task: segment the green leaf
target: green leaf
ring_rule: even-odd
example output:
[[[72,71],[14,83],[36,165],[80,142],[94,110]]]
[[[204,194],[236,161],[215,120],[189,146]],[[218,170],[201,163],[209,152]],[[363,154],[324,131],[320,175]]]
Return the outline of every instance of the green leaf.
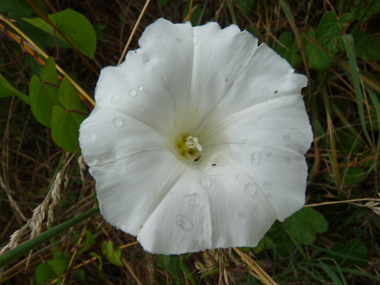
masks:
[[[16,89],[0,74],[0,98],[3,97],[17,96],[19,98],[24,102],[30,105],[30,103],[29,96],[26,95]]]
[[[52,274],[52,269],[47,264],[41,263],[36,268],[36,273],[35,271],[37,285],[42,285],[46,283],[49,279]]]
[[[354,37],[355,49],[356,53],[358,57],[364,60],[369,59],[376,60],[380,60],[380,46],[374,39],[364,32],[360,30],[356,30],[352,33],[353,39]]]
[[[273,243],[268,243],[266,244],[268,247],[276,250],[278,254],[284,257],[289,255],[293,249],[294,248],[294,244],[289,236],[286,232],[283,224],[277,221],[272,225],[272,226],[268,232],[268,235],[272,242]]]
[[[376,0],[360,0],[355,2],[355,5],[350,5],[350,12],[354,15],[356,19],[361,21],[361,23],[365,23],[369,20],[371,16],[377,14],[380,10],[380,1]]]
[[[80,281],[82,281],[86,279],[85,271],[82,269],[78,269],[80,270],[76,270],[74,273],[74,277]]]
[[[79,97],[74,86],[70,83],[66,77],[62,80],[59,91],[59,99],[62,104],[64,108],[83,112],[88,112],[87,108],[85,106]]]
[[[67,269],[68,265],[69,264],[65,261],[61,259],[51,259],[53,260],[49,260],[48,263],[51,267],[55,273],[56,275],[60,275]]]
[[[353,167],[349,167],[346,172],[342,172],[343,180],[342,182],[346,184],[351,185],[357,184],[364,180],[366,178],[364,170],[361,168]]]
[[[102,253],[108,258],[112,256],[113,254],[113,245],[112,241],[103,241],[102,244]]]
[[[94,252],[92,252],[89,254],[93,257],[96,257],[98,259],[99,263],[98,270],[101,271],[102,269],[102,261],[101,256],[100,256]]]
[[[51,122],[52,110],[53,105],[61,105],[58,96],[58,88],[54,86],[42,82],[47,82],[59,86],[59,81],[57,73],[55,66],[55,62],[53,58],[49,57],[41,71],[40,75],[41,81],[37,76],[33,76],[30,83],[29,90],[30,99],[32,111],[36,119],[43,125],[49,127],[51,126]]]
[[[121,251],[119,247],[117,247],[113,253],[111,257],[108,258],[109,262],[110,262],[115,265],[119,266],[123,266],[123,264],[120,259],[121,255]]]
[[[163,6],[165,6],[168,2],[168,0],[159,0],[159,3]]]
[[[328,275],[333,283],[333,284],[338,285],[343,285],[343,284],[335,273],[330,267],[330,266],[325,263],[324,263],[320,260],[318,260],[318,262],[321,267]]]
[[[284,58],[291,64],[293,68],[298,68],[302,62],[301,56],[299,55],[300,49],[295,39],[293,41],[293,35],[289,32],[284,32],[280,35],[279,40],[286,48],[278,44],[276,44],[275,48],[274,48],[277,53]]]
[[[4,13],[9,11],[21,13],[25,15],[28,15],[33,13],[34,11],[33,7],[25,0],[1,0],[0,3],[0,13]]]
[[[51,123],[51,135],[54,142],[59,146],[65,150],[69,152],[75,152],[79,144],[78,138],[79,136],[79,127],[81,123],[87,116],[73,112],[68,111],[63,108],[59,106],[53,106],[53,109]]]
[[[348,13],[344,14],[340,17],[339,22],[340,23],[346,23],[351,22],[355,20],[355,18],[351,13]]]
[[[57,27],[73,45],[75,48],[83,54],[86,55],[93,60],[96,48],[96,34],[94,29],[90,22],[86,18],[86,17],[79,13],[70,9],[66,9],[66,10],[53,14],[48,15],[49,20]],[[53,29],[47,22],[40,18],[26,19],[25,17],[24,20],[46,32],[53,35]],[[57,38],[61,40],[65,41],[58,32],[56,34]]]
[[[316,233],[324,233],[328,228],[328,223],[326,219],[319,212],[312,208],[307,207],[300,210],[285,220],[284,223],[285,228],[290,232],[290,234],[298,240],[306,245],[310,245],[314,243],[316,239]]]
[[[310,41],[306,39],[304,41],[304,47],[306,54],[306,59],[308,64],[311,69],[314,69],[321,72],[326,71],[330,66],[332,58],[323,50],[321,48]],[[315,40],[316,40],[316,36],[314,32],[315,31],[309,31],[305,34],[311,38]]]
[[[165,271],[167,271],[173,276],[178,277],[181,271],[180,264],[180,260],[178,256],[163,255],[159,255],[157,256],[156,257],[156,263],[157,267]]]
[[[365,265],[368,260],[368,252],[365,244],[358,239],[354,239],[350,241],[346,245],[341,242],[337,242],[333,245],[331,249],[334,253],[328,251],[328,256],[334,259],[339,263],[354,264],[361,265]]]
[[[327,50],[329,56],[331,57],[338,52],[337,42],[340,37],[340,26],[338,22],[336,13],[331,11],[326,11],[322,17],[319,23],[318,28],[318,41],[323,50]]]

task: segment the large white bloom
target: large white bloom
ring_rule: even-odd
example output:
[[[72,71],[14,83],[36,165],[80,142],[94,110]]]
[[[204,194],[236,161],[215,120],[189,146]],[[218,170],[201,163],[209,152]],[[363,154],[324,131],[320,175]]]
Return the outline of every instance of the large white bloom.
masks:
[[[264,44],[257,46],[257,38],[233,25],[222,30],[216,22],[193,28],[190,23],[176,25],[162,18],[146,28],[139,42],[141,48],[129,52],[124,63],[117,67],[103,68],[95,91],[96,107],[80,127],[80,144],[85,158],[96,181],[96,187],[102,215],[112,225],[135,236],[146,250],[153,253],[176,254],[220,247],[255,246],[277,218],[281,222],[304,205],[307,171],[304,155],[313,139],[311,129],[300,90],[308,84],[305,75],[295,74],[288,62]]]

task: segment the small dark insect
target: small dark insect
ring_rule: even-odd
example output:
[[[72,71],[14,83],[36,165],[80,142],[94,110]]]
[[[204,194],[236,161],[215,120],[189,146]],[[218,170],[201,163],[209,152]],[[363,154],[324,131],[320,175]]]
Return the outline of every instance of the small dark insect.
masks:
[[[200,160],[201,156],[202,155],[198,155],[194,160],[194,162],[196,162]]]
[[[274,93],[276,94],[278,91],[277,89]]]
[[[216,164],[212,164],[212,166],[216,166]]]

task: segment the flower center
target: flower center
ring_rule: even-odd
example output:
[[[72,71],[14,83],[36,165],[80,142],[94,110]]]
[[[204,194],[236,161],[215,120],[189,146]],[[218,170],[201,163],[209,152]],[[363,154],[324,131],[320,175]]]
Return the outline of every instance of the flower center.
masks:
[[[194,163],[198,162],[201,158],[201,152],[203,148],[199,142],[199,139],[196,137],[185,135],[181,135],[183,136],[178,136],[175,142],[175,145],[177,150],[177,154],[180,159],[187,162],[188,163]]]

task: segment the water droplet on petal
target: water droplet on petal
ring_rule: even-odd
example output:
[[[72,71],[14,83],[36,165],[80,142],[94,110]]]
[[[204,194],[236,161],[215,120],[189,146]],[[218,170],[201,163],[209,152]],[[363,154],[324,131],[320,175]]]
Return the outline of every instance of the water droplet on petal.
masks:
[[[241,219],[244,219],[246,216],[244,213],[239,211],[238,213],[238,217]]]
[[[272,153],[270,152],[268,153],[267,154],[268,159],[270,157],[272,157]]]
[[[249,141],[247,140],[245,140],[239,144],[240,148],[244,150],[248,149],[250,146],[251,146]]]
[[[202,188],[207,189],[211,188],[212,184],[212,183],[209,179],[205,178],[204,178],[200,180],[200,185]]]
[[[255,185],[251,184],[253,183],[248,183],[247,185],[246,183],[244,190],[245,194],[247,194],[249,196],[254,196],[256,193],[256,189]]]
[[[123,126],[123,120],[119,119],[120,118],[115,118],[113,121],[113,122],[115,126],[115,127],[120,128]]]
[[[138,89],[141,93],[144,89],[144,88],[141,84],[138,88]]]
[[[269,194],[266,194],[266,198],[269,200],[273,198],[273,195],[271,193],[267,193]]]
[[[114,95],[116,96],[112,97],[111,102],[115,104],[120,102],[122,97],[119,95]]]
[[[200,196],[198,194],[194,193],[192,194],[186,195],[184,198],[185,201],[189,204],[193,206],[195,206],[199,205],[200,201]]]
[[[263,187],[265,190],[269,190],[271,187],[272,186],[270,182],[269,181],[265,181],[263,185]]]
[[[290,157],[286,157],[286,159],[285,159],[287,164],[291,164],[292,162],[291,158]]]
[[[254,205],[253,209],[255,213],[258,213],[259,211],[259,207],[256,205]]]
[[[198,38],[195,36],[193,36],[193,43],[194,45],[198,43]]]
[[[182,215],[181,214],[177,215],[175,219],[175,223],[183,229],[187,231],[188,231],[192,230],[194,226],[193,226],[192,222],[191,222],[186,218]]]
[[[283,139],[286,141],[290,141],[291,139],[292,138],[288,135],[285,135],[284,137],[283,135]]]
[[[135,97],[137,95],[137,91],[135,89],[131,89],[128,94],[133,97]]]
[[[228,175],[224,173],[219,175],[220,180],[225,181],[229,180],[228,179]]]
[[[169,195],[173,198],[176,198],[177,197],[177,193],[175,192],[173,192]]]
[[[90,133],[89,136],[90,140],[93,141],[97,139],[97,134],[95,133]]]
[[[262,156],[260,152],[252,152],[250,156],[251,156],[251,165],[258,166],[260,164]]]

